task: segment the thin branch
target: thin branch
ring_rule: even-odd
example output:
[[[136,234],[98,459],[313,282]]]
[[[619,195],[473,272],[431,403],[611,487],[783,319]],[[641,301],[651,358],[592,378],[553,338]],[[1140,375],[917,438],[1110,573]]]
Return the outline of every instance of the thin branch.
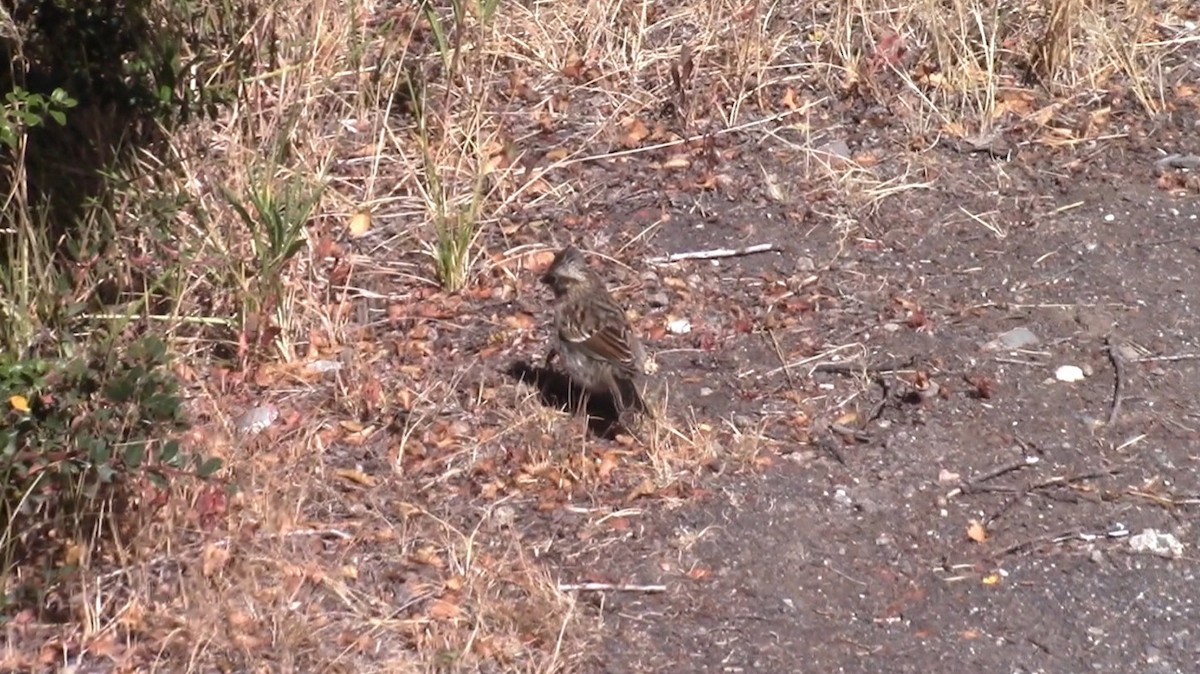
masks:
[[[1154,356],[1137,358],[1132,360],[1132,362],[1144,363],[1145,362],[1176,362],[1188,360],[1200,360],[1200,354],[1192,353],[1181,354],[1162,356]]]
[[[948,493],[946,497],[948,499],[963,493],[969,493],[975,491],[989,491],[979,486],[983,483],[1012,472],[1037,464],[1040,459],[1035,456],[1027,456],[1019,460],[1001,466],[993,470],[974,477],[962,482],[959,486]],[[1010,488],[1002,488],[995,491],[1017,491]]]
[[[648,259],[647,262],[654,264],[670,263],[685,260],[703,260],[735,257],[770,251],[779,250],[772,242],[771,243],[757,244],[738,249],[716,249],[678,253]]]
[[[1111,339],[1106,339],[1107,351],[1109,358],[1113,365],[1115,378],[1113,397],[1107,422],[1107,426],[1112,426],[1115,422],[1119,413],[1123,399],[1124,377],[1124,359],[1118,352]]]
[[[666,585],[639,585],[619,584],[601,583],[593,582],[591,583],[565,584],[558,584],[558,590],[563,592],[580,591],[616,591],[650,593],[659,593],[667,591]]]

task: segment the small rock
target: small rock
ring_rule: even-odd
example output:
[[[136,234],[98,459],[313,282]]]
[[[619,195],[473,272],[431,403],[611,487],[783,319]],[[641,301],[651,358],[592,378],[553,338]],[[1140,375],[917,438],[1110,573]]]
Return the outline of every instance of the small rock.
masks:
[[[680,335],[690,333],[692,328],[690,321],[685,318],[680,318],[669,321],[667,328],[670,333]]]
[[[752,428],[758,425],[758,421],[754,417],[743,414],[734,414],[731,419],[736,426],[743,428]]]
[[[248,410],[236,419],[234,423],[236,430],[240,433],[247,435],[256,435],[270,426],[279,416],[279,410],[273,403],[254,407]]]
[[[844,160],[849,159],[852,154],[847,142],[843,139],[835,139],[821,145],[814,150],[815,152],[830,155],[830,158]]]
[[[961,482],[961,475],[957,473],[944,469],[939,472],[938,478],[938,482],[943,485],[952,484],[957,484]]]
[[[1136,360],[1141,357],[1139,351],[1131,345],[1123,343],[1115,347],[1114,351],[1118,358],[1126,362]]]
[[[516,517],[516,511],[511,505],[503,504],[498,506],[492,511],[491,515],[493,523],[499,528],[509,528],[514,524]]]
[[[811,257],[807,256],[801,256],[796,259],[796,271],[805,272],[809,272],[815,270],[815,263]]]
[[[647,296],[646,301],[649,306],[657,308],[669,306],[670,302],[670,299],[665,290],[660,290]]]
[[[1032,331],[1025,327],[1018,327],[1001,334],[995,339],[983,346],[984,351],[993,351],[1014,350],[1038,344],[1040,340]]]
[[[306,367],[309,371],[321,374],[342,369],[343,365],[342,361],[337,361],[325,359],[321,359],[308,363]]]
[[[1167,558],[1177,558],[1183,555],[1183,546],[1172,534],[1159,532],[1153,529],[1145,529],[1140,533],[1129,538],[1129,545],[1133,551],[1146,554],[1153,554]]]
[[[1084,372],[1080,367],[1072,365],[1063,365],[1056,369],[1055,376],[1059,381],[1068,382],[1075,382],[1082,381],[1086,376]]]

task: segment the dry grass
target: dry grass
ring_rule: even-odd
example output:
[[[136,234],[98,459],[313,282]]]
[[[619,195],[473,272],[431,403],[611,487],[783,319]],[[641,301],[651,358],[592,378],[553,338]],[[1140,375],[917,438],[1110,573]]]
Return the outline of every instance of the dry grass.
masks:
[[[594,196],[580,167],[652,156],[665,175],[672,156],[691,166],[703,162],[705,139],[729,130],[802,168],[808,187],[845,195],[847,238],[856,226],[850,210],[877,207],[899,191],[932,186],[918,171],[933,136],[979,137],[1020,125],[1035,138],[1062,110],[1095,110],[1123,97],[1150,114],[1168,107],[1171,57],[1190,39],[1172,37],[1169,20],[1183,16],[1185,3],[1049,1],[1028,7],[960,0],[792,3],[715,0],[502,3],[487,23],[479,3],[464,2],[461,19],[441,5],[432,15],[395,3],[283,0],[263,9],[239,38],[258,55],[259,71],[239,82],[238,102],[214,122],[197,122],[175,133],[167,157],[145,158],[144,174],[126,187],[130,217],[153,215],[150,204],[181,197],[187,204],[167,223],[129,233],[126,249],[171,248],[180,260],[171,309],[156,323],[175,337],[200,429],[191,441],[227,458],[231,498],[199,487],[173,500],[111,559],[92,559],[72,601],[75,630],[39,657],[110,656],[140,663],[141,671],[483,671],[584,671],[597,616],[558,589],[554,571],[539,559],[551,539],[519,533],[539,509],[587,502],[594,490],[668,492],[719,462],[752,468],[767,450],[761,430],[692,417],[676,402],[665,421],[631,443],[598,440],[583,433],[583,422],[541,405],[526,388],[470,364],[480,354],[532,353],[541,347],[532,324],[500,313],[463,314],[463,299],[508,301],[528,291],[542,248],[568,237],[537,217],[586,207]],[[874,118],[916,140],[894,159],[820,149]],[[280,422],[257,437],[238,435],[235,420],[246,407],[270,401],[282,409]],[[802,202],[800,187],[764,167],[777,201]],[[282,214],[276,236],[262,228],[255,198]],[[601,522],[621,505],[596,496],[590,522]],[[315,374],[304,365],[320,358],[344,362],[333,375]]]

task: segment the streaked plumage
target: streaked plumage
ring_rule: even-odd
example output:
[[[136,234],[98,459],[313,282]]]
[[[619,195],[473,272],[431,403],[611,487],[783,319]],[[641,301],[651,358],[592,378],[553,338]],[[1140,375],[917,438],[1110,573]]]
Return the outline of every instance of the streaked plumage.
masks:
[[[554,313],[554,345],[552,353],[559,355],[570,378],[590,393],[610,393],[620,413],[628,409],[641,412],[647,409],[639,388],[644,371],[645,354],[641,343],[621,308],[611,297],[603,280],[588,267],[581,253],[574,246],[568,246],[558,253],[541,279],[552,289],[557,301]]]

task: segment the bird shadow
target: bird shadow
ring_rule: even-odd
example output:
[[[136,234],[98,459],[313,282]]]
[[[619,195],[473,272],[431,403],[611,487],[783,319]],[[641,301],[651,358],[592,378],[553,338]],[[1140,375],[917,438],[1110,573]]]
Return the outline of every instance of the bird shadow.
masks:
[[[587,415],[587,426],[590,433],[597,437],[611,440],[624,430],[616,402],[610,394],[588,394],[563,373],[523,360],[516,360],[506,369],[506,374],[515,381],[531,384],[537,391],[539,400],[544,406],[570,412],[583,410]]]

